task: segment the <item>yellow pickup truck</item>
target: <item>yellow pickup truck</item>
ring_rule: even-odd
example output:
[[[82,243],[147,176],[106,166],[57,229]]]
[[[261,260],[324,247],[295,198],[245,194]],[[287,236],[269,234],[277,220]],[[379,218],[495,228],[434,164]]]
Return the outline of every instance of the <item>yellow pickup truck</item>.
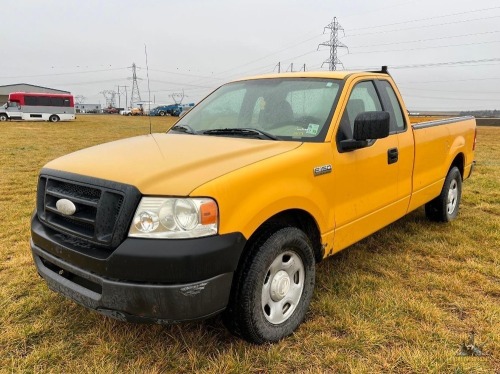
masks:
[[[412,125],[401,97],[386,68],[378,72],[309,72],[268,75],[238,80],[219,87],[183,117],[166,133],[147,134],[85,149],[49,162],[39,173],[36,210],[32,218],[31,247],[37,269],[50,288],[84,306],[120,320],[166,324],[210,317],[221,312],[226,326],[238,336],[255,343],[274,342],[292,333],[303,322],[315,285],[315,264],[424,205],[429,220],[445,222],[453,220],[458,214],[463,182],[473,170],[476,135],[475,121],[473,117],[451,118]]]

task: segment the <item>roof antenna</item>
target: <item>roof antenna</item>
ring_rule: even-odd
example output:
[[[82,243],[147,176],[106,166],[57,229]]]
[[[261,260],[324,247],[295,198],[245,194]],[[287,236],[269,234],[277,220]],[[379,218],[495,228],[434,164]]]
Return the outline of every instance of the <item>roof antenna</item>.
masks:
[[[151,100],[150,96],[151,92],[150,89],[149,70],[148,65],[147,50],[146,43],[145,45],[145,51],[146,65],[147,71],[148,91],[148,110],[149,124],[149,128],[150,134],[152,134],[152,130],[151,115],[150,116],[151,108]]]

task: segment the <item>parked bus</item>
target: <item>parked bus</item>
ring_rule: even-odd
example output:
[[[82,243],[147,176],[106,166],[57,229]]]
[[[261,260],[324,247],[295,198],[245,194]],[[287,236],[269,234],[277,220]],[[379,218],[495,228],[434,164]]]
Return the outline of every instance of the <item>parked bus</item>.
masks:
[[[15,120],[32,120],[56,122],[63,120],[71,120],[75,119],[74,99],[72,95],[68,94],[33,93],[19,92],[9,93],[8,102],[0,108],[0,121]]]

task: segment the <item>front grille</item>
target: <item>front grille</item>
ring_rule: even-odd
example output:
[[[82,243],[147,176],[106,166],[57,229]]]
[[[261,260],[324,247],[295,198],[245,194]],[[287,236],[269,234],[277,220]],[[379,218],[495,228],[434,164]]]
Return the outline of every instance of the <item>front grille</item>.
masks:
[[[48,175],[42,174],[39,179],[37,198],[37,214],[41,222],[57,232],[74,237],[77,242],[90,243],[99,247],[114,248],[124,240],[134,211],[140,197],[139,192],[131,186],[98,179],[57,172],[58,175]],[[57,209],[56,204],[60,199],[67,199],[75,205],[76,211],[71,215],[64,215]],[[61,177],[61,175],[71,177],[71,180]]]

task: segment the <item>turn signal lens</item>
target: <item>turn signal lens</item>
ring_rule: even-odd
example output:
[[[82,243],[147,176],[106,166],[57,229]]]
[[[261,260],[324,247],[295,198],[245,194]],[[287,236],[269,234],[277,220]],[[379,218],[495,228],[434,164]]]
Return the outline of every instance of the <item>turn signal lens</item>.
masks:
[[[218,223],[217,222],[218,216],[218,211],[216,203],[214,201],[210,201],[201,205],[200,208],[201,224],[205,225]]]

